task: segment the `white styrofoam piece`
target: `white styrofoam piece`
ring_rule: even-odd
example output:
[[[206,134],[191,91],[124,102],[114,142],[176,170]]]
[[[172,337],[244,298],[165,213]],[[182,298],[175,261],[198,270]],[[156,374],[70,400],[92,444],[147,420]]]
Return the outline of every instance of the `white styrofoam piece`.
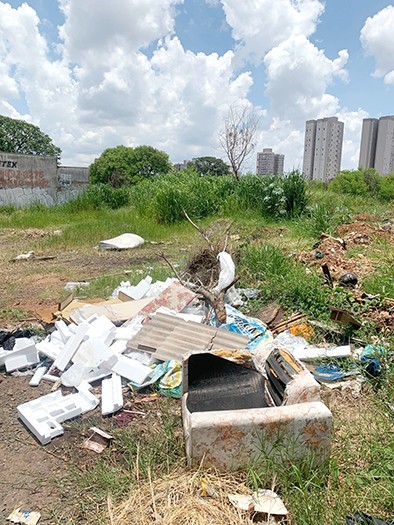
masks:
[[[43,366],[37,368],[32,378],[29,383],[30,386],[38,386],[42,378],[46,372],[47,371],[47,367]]]
[[[342,345],[344,346],[340,346],[329,348],[327,348],[327,357],[334,358],[350,357],[351,355],[351,350],[350,345]]]
[[[108,360],[103,362],[101,366],[106,368],[133,382],[133,383],[140,384],[144,382],[148,376],[148,375],[152,373],[152,369],[144,365],[133,359],[131,359],[126,356],[119,354],[121,355],[114,355]]]
[[[152,277],[148,276],[146,278],[142,280],[128,292],[126,292],[132,299],[137,300],[141,299],[146,296],[146,295],[150,289],[150,288],[152,281]]]
[[[60,390],[47,395],[17,406],[18,416],[42,444],[46,444],[50,442],[52,438],[62,434],[64,431],[60,423],[65,420],[80,415],[82,412],[81,406],[77,406],[75,402],[69,399],[72,396],[63,396]]]
[[[99,401],[89,390],[89,386],[74,394],[63,396],[61,391],[57,391],[20,405],[17,408],[19,417],[42,444],[46,444],[50,442],[53,437],[61,435],[64,431],[60,423],[86,412],[96,407]]]
[[[50,334],[50,341],[59,346],[63,347],[65,343],[59,331],[55,331]]]
[[[69,387],[75,387],[79,388],[83,381],[90,383],[106,377],[112,373],[107,368],[93,367],[86,367],[80,363],[75,363],[64,372],[62,373],[61,377],[61,381],[64,386]]]
[[[15,370],[25,368],[33,365],[39,363],[39,358],[37,349],[33,340],[28,338],[19,338],[15,340],[14,348],[10,351],[3,351],[0,356],[0,363],[5,365],[7,372],[11,372]]]
[[[63,343],[59,343],[51,340],[49,335],[46,339],[38,343],[37,343],[36,347],[39,352],[49,358],[55,361],[64,347]]]
[[[64,344],[65,344],[72,335],[72,333],[64,321],[65,320],[59,320],[55,322],[55,327],[60,335]]]
[[[102,414],[103,416],[115,413],[123,406],[123,395],[122,390],[121,377],[114,373],[111,377],[102,381],[102,400],[101,398]]]
[[[77,351],[74,355],[72,359],[73,363],[80,363],[87,367],[96,367],[100,365],[100,363],[110,358],[113,353],[108,346],[96,337],[90,337],[90,338],[82,342]]]
[[[121,340],[116,340],[111,344],[109,348],[111,351],[111,352],[116,354],[119,353],[124,353],[127,348],[127,341],[129,340],[123,339],[119,339]]]
[[[72,334],[75,334],[77,329],[77,327],[78,325],[74,323],[70,323],[68,326],[68,328]]]
[[[87,334],[89,338],[95,338],[99,339],[105,343],[108,347],[112,342],[116,333],[116,327],[106,316],[102,315],[91,321],[91,318],[88,319],[89,327]]]
[[[66,367],[78,349],[82,341],[86,335],[89,329],[89,325],[86,321],[78,326],[75,334],[68,340],[63,349],[55,360],[53,364],[52,368],[56,368],[63,371]]]
[[[50,382],[55,383],[61,378],[57,376],[49,373],[45,373],[42,377],[42,379]]]

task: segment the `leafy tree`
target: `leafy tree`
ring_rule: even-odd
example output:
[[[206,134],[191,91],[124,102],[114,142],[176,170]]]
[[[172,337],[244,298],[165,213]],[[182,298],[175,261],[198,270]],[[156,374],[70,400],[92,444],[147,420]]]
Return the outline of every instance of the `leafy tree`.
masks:
[[[224,129],[220,132],[219,141],[230,163],[233,174],[236,180],[240,180],[241,170],[244,163],[250,156],[255,148],[258,131],[258,126],[260,118],[257,113],[246,105],[240,107],[232,106],[229,110],[227,115],[224,120]]]
[[[170,171],[172,166],[169,160],[168,154],[150,146],[139,146],[134,148],[132,156],[133,157],[132,166],[132,179],[136,181],[142,178],[149,178],[153,176],[166,174]]]
[[[191,165],[200,176],[225,176],[230,174],[229,166],[222,160],[218,158],[210,156],[201,157],[193,158]]]
[[[141,146],[134,148],[120,145],[113,148],[107,148],[90,166],[90,181],[95,184],[100,183],[109,184],[114,187],[121,187],[127,185],[134,184],[142,179],[170,172],[171,165],[167,154],[152,147],[148,146]]]
[[[11,153],[31,154],[35,155],[52,156],[60,157],[61,153],[61,149],[53,144],[52,139],[46,134],[41,131],[39,127],[21,120],[14,119],[0,115],[0,151]]]

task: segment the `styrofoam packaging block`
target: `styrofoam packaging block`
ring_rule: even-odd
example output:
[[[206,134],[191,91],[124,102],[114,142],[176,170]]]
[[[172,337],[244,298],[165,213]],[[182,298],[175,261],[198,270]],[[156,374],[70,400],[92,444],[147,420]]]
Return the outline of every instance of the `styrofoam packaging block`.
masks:
[[[119,374],[119,375],[128,379],[134,383],[139,384],[143,383],[146,379],[152,372],[151,368],[142,364],[135,360],[129,358],[123,355],[113,355],[110,359],[102,363],[101,367],[102,366],[107,368],[113,372]]]
[[[51,340],[47,337],[46,339],[38,343],[37,343],[36,347],[39,352],[49,358],[55,361],[56,359],[64,348],[63,342],[60,344]]]
[[[151,276],[147,276],[146,278],[142,280],[135,286],[129,291],[127,293],[131,298],[135,300],[139,300],[146,296],[150,289],[152,281],[152,277]]]
[[[61,391],[57,391],[20,405],[17,408],[19,417],[42,444],[46,444],[50,442],[53,437],[61,435],[64,431],[60,424],[65,421],[93,409],[98,405],[99,401],[89,390],[90,386],[85,384],[78,393],[64,396],[62,395]]]
[[[42,378],[46,372],[47,371],[47,367],[43,366],[37,368],[32,378],[29,383],[30,386],[38,386]]]
[[[87,367],[91,367],[93,368],[98,366],[104,361],[110,358],[113,353],[108,346],[96,337],[90,337],[90,338],[82,342],[77,351],[74,355],[72,359],[73,363],[81,363]]]
[[[15,341],[14,348],[2,359],[6,368],[6,372],[11,372],[15,370],[28,367],[33,365],[39,363],[39,357],[37,349],[33,340],[28,338],[20,338]]]
[[[72,335],[72,332],[71,332],[66,324],[63,320],[60,320],[55,322],[55,327],[60,335],[63,342],[65,344]]]
[[[45,445],[50,442],[52,438],[62,434],[64,431],[60,423],[65,420],[80,415],[82,412],[81,407],[76,405],[75,402],[70,400],[70,396],[63,396],[60,390],[47,395],[17,406],[18,416],[41,443]]]
[[[87,334],[89,338],[95,337],[93,338],[101,339],[105,344],[109,346],[112,342],[115,336],[116,332],[116,327],[105,315],[100,316],[92,322],[89,322],[89,318],[87,322],[89,323],[89,329]]]
[[[124,353],[127,348],[127,340],[125,339],[119,339],[121,340],[116,340],[110,345],[109,349],[110,349],[112,353],[116,354],[120,354]]]
[[[89,325],[86,321],[78,326],[76,332],[67,342],[63,349],[55,360],[52,368],[57,368],[63,371],[67,366],[70,361],[78,349],[81,343],[88,332],[89,328]]]
[[[102,397],[101,401],[102,407],[102,414],[103,416],[115,413],[122,408],[123,404],[123,395],[122,390],[121,377],[116,374],[112,374],[111,378],[105,379],[102,382]]]

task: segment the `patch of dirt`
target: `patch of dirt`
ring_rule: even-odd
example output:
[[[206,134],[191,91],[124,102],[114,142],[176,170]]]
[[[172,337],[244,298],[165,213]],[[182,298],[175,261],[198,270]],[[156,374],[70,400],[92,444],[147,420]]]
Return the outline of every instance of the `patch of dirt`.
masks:
[[[331,274],[334,279],[338,279],[346,273],[353,273],[360,277],[367,275],[372,271],[374,267],[372,262],[361,253],[357,257],[349,258],[346,257],[346,250],[342,244],[333,238],[329,237],[324,239],[310,252],[303,252],[298,255],[298,259],[304,263],[316,266],[321,266],[327,264]]]
[[[0,431],[0,469],[1,473],[0,486],[0,522],[4,523],[7,516],[16,508],[20,507],[40,512],[42,516],[40,524],[51,524],[48,508],[53,507],[61,508],[65,504],[62,495],[61,485],[55,482],[54,478],[62,478],[65,473],[65,464],[61,457],[56,454],[56,445],[52,443],[44,447],[39,444],[18,419],[16,407],[20,404],[50,392],[52,385],[44,382],[35,388],[28,386],[31,377],[16,377],[0,375],[0,390],[1,408]]]
[[[298,255],[298,259],[306,264],[319,265],[327,264],[334,279],[338,279],[343,275],[350,272],[356,274],[359,278],[367,275],[374,269],[374,265],[364,254],[360,253],[353,257],[349,258],[347,254],[347,250],[358,246],[367,246],[380,239],[384,239],[394,244],[394,236],[388,228],[378,225],[372,225],[361,221],[341,225],[338,229],[338,238],[322,235],[321,240],[314,246],[313,250],[307,252],[303,252]],[[344,240],[343,244],[339,239]],[[360,215],[355,217],[365,217]]]

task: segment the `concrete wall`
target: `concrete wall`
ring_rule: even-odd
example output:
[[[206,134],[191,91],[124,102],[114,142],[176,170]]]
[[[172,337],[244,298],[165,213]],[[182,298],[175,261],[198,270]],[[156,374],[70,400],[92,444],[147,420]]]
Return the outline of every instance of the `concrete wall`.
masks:
[[[70,167],[60,166],[57,171],[58,183],[57,201],[58,203],[66,201],[76,196],[87,188],[89,181],[89,168],[79,167]]]
[[[57,157],[50,157],[15,154],[0,152],[0,205],[12,204],[21,207],[35,202],[50,205],[65,201],[77,195],[86,188],[89,182],[89,168],[57,167]]]

